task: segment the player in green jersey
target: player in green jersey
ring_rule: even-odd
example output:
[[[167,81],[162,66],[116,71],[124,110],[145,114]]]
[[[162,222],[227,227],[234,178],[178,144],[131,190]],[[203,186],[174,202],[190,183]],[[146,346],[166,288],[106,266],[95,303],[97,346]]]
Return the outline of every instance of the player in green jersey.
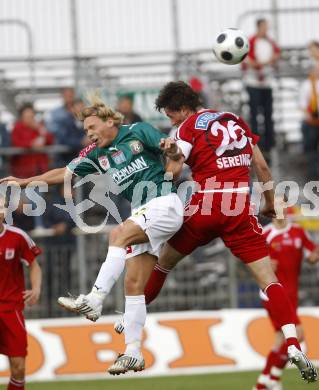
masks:
[[[112,229],[109,236],[109,246],[106,260],[102,265],[91,292],[86,295],[81,294],[78,298],[68,297],[60,297],[58,301],[64,308],[83,314],[92,321],[96,321],[101,315],[103,300],[126,267],[125,284],[125,311],[124,318],[126,351],[118,357],[108,371],[112,374],[124,373],[130,370],[137,371],[144,369],[144,361],[141,351],[142,332],[146,317],[144,288],[157,260],[161,247],[183,224],[183,204],[177,195],[174,185],[166,180],[163,153],[169,158],[166,170],[174,170],[175,162],[182,157],[174,142],[164,142],[165,136],[149,124],[141,122],[128,126],[122,126],[122,116],[105,105],[98,96],[91,96],[91,105],[82,111],[81,118],[88,136],[95,145],[88,153],[81,154],[66,167],[52,170],[38,176],[25,179],[10,177],[0,180],[9,184],[17,184],[24,187],[30,184],[35,185],[41,183],[51,184],[64,183],[65,177],[71,175],[86,176],[92,174],[104,174],[105,186],[116,185],[122,191],[122,195],[132,203],[132,216]]]

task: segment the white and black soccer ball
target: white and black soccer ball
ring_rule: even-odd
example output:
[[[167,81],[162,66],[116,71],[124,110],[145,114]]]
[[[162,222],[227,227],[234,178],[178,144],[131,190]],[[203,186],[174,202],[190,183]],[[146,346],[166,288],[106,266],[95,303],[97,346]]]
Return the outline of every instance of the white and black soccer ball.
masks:
[[[234,28],[229,28],[216,35],[213,46],[213,51],[217,59],[221,62],[225,64],[234,65],[239,63],[244,60],[249,50],[249,41],[247,37],[244,32],[238,29]]]

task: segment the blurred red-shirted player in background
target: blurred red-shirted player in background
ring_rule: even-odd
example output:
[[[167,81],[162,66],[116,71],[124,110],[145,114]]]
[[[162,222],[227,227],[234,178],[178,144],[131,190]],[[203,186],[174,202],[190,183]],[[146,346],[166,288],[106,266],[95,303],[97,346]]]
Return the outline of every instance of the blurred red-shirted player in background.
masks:
[[[283,214],[283,218],[276,218],[269,224],[264,227],[264,233],[269,249],[270,256],[274,270],[278,279],[285,288],[293,308],[299,343],[304,340],[304,332],[299,318],[297,313],[298,303],[298,288],[302,262],[305,256],[309,263],[313,264],[319,261],[319,247],[308,236],[304,229],[300,226],[296,224],[290,223],[287,217],[287,210],[284,206],[284,199],[280,196],[276,196],[275,200],[276,208],[282,210]],[[283,336],[280,325],[275,319],[267,298],[261,291],[260,294],[263,305],[267,311],[276,333],[275,343],[268,355],[264,369],[253,390],[262,389],[282,390],[281,379],[282,372],[288,360],[287,353],[287,345]]]
[[[41,287],[41,269],[35,257],[42,252],[25,232],[18,228],[10,226],[4,223],[5,213],[5,201],[3,197],[0,197],[0,354],[7,355],[9,359],[11,378],[6,390],[25,389],[25,360],[27,353],[27,336],[23,314],[24,304],[26,303],[31,306],[35,304],[39,299]],[[31,290],[25,290],[23,264],[29,266]]]

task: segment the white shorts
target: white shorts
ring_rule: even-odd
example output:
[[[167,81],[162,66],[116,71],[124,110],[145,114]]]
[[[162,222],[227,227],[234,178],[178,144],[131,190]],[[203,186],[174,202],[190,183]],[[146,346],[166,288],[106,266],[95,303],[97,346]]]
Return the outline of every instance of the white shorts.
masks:
[[[158,257],[163,244],[173,236],[181,227],[183,223],[184,206],[177,194],[172,193],[168,195],[155,198],[136,209],[133,208],[132,215],[128,218],[141,227],[148,237],[149,238],[149,242],[141,244],[131,245],[127,250],[127,259],[146,252]]]

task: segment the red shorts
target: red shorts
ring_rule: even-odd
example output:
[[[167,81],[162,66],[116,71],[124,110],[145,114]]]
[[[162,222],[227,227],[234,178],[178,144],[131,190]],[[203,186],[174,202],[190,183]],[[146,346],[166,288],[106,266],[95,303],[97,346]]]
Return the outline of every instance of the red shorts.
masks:
[[[10,357],[25,357],[27,354],[27,334],[25,326],[25,322],[23,312],[19,310],[13,310],[11,311],[0,312],[0,353]]]
[[[277,331],[281,331],[281,327],[279,323],[276,321],[275,317],[272,312],[271,308],[269,304],[269,301],[262,300],[262,303],[264,307],[267,311],[270,319],[275,330]],[[296,325],[302,324],[301,323],[300,319],[297,313],[297,306],[292,304],[291,306],[293,311],[294,318],[293,323]]]
[[[258,223],[257,219],[254,215],[250,215],[250,197],[248,193],[214,192],[216,193],[197,193],[193,195],[189,205],[185,210],[184,224],[178,232],[169,240],[169,244],[176,250],[182,254],[186,255],[191,253],[195,249],[200,246],[205,245],[214,239],[220,237],[235,256],[245,263],[249,263],[254,261],[259,260],[268,255],[268,251],[265,240],[262,234],[262,228]],[[196,209],[198,210],[193,212],[190,211]]]

